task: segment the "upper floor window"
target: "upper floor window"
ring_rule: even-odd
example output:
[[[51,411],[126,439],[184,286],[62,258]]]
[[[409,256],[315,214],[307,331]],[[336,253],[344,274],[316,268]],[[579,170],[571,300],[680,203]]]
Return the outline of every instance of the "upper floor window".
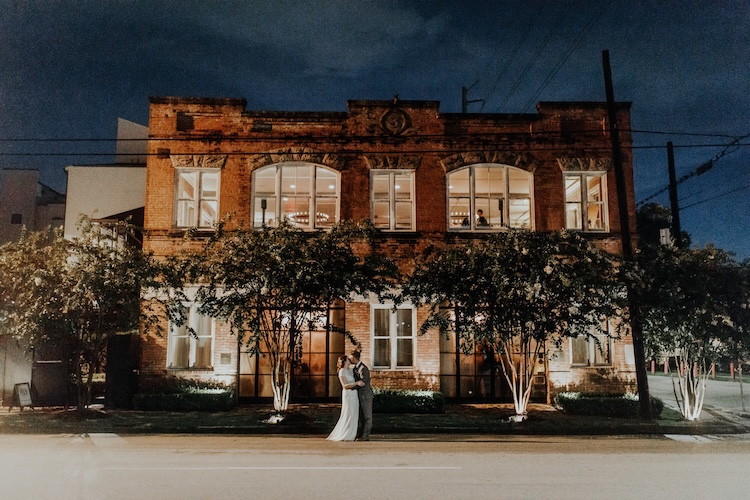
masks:
[[[414,230],[415,211],[414,196],[414,172],[399,170],[377,170],[371,172],[371,198],[372,220],[375,227],[385,230],[396,231],[401,230],[410,231]]]
[[[214,328],[215,321],[211,318],[197,312],[198,304],[191,304],[185,307],[186,323],[180,326],[170,323],[168,349],[168,367],[175,369],[206,369],[212,367]],[[192,335],[188,327],[194,331]]]
[[[379,305],[372,308],[372,327],[373,369],[393,369],[412,368],[414,364],[415,346],[416,342],[415,331],[415,310],[411,307],[405,307],[394,310],[392,305]]]
[[[219,188],[219,172],[215,170],[198,170],[178,169],[176,173],[175,214],[176,216],[175,225],[181,228],[195,227],[200,228],[211,228],[218,218]]]
[[[566,220],[566,229],[589,231],[608,231],[608,221],[606,201],[606,172],[565,172],[564,177]]]
[[[258,169],[253,174],[253,226],[260,229],[263,225],[276,226],[284,217],[294,226],[308,230],[331,227],[339,220],[340,181],[339,173],[326,167],[300,162],[288,162]]]
[[[531,228],[532,224],[531,210],[532,206],[531,191],[532,177],[530,173],[514,167],[486,164],[478,164],[456,170],[448,174],[449,222],[449,229],[473,231],[480,230],[498,230],[504,227],[521,228]]]
[[[607,334],[609,327],[609,321],[603,320],[601,328],[591,332],[590,336],[582,335],[571,338],[571,365],[585,366],[606,365],[612,365],[612,359],[611,355],[612,349],[612,340]]]

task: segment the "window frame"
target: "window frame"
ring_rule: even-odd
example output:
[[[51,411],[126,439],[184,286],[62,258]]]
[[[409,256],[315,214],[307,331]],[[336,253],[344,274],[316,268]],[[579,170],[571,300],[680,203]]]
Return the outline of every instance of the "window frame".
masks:
[[[388,199],[388,211],[389,217],[388,228],[375,226],[385,232],[413,232],[416,228],[416,214],[415,191],[416,187],[415,178],[415,170],[411,169],[375,169],[370,171],[370,207],[371,219],[374,225],[375,207],[376,203],[375,194],[375,178],[378,176],[388,176],[388,184],[389,188]],[[410,205],[410,224],[408,228],[397,228],[396,209],[397,202],[408,202]],[[396,197],[397,186],[396,179],[398,175],[408,175],[411,185],[410,195],[408,200],[398,200]]]
[[[312,231],[329,229],[333,225],[340,221],[341,191],[341,173],[337,170],[327,166],[311,162],[297,161],[287,161],[263,166],[252,171],[251,202],[251,208],[252,228],[260,229],[267,224],[265,220],[274,219],[270,227],[276,227],[282,216],[282,201],[284,196],[282,187],[283,171],[284,167],[306,167],[311,168],[308,207],[308,213],[317,213],[318,200],[335,199],[335,213],[333,222],[324,225],[318,224],[316,220],[309,221],[305,226],[292,220],[290,222],[293,226],[306,231]],[[256,178],[258,173],[274,169],[274,193],[269,196],[275,199],[275,208],[273,214],[266,213],[265,219],[259,223],[256,220],[256,202],[267,198],[259,197],[256,190],[257,183]],[[331,196],[318,193],[317,185],[318,179],[318,168],[335,175],[336,179],[335,188],[335,194]]]
[[[371,345],[370,352],[371,350],[372,369],[379,371],[406,371],[416,369],[417,351],[416,307],[407,304],[399,306],[395,311],[393,304],[372,304],[370,317]],[[410,366],[398,366],[398,339],[410,339],[412,346],[412,359]],[[384,365],[376,365],[376,359],[375,352],[377,339],[388,339],[390,347],[390,363],[388,366]],[[411,335],[407,336],[399,336],[397,325],[397,310],[406,310],[411,311]],[[386,310],[388,313],[388,336],[382,336],[376,335],[375,322],[375,316],[377,310]]]
[[[220,195],[221,179],[220,170],[215,169],[197,168],[175,168],[175,174],[173,200],[173,223],[175,228],[182,229],[195,228],[199,230],[211,230],[214,224],[218,222],[220,210]],[[195,212],[193,218],[192,225],[180,225],[180,202],[188,199],[179,197],[179,188],[181,177],[186,174],[192,173],[197,174],[197,185],[195,189],[195,194],[192,200]],[[216,218],[207,225],[201,225],[201,204],[205,201],[216,201]],[[216,193],[215,197],[203,197],[204,174],[216,174]]]
[[[576,231],[591,233],[607,233],[610,231],[609,224],[607,181],[608,171],[564,171],[563,177],[564,219],[565,230]],[[588,217],[585,216],[588,212],[589,205],[601,205],[602,228],[593,228],[589,227]],[[589,201],[588,185],[588,179],[592,177],[600,177],[601,201]],[[581,199],[580,202],[568,200],[567,185],[568,178],[577,178],[580,184]],[[569,227],[568,220],[568,205],[580,204],[580,215],[576,221],[581,227]]]
[[[526,170],[508,165],[491,163],[477,163],[454,169],[446,174],[446,183],[447,227],[449,232],[499,232],[511,228],[533,230],[535,225],[534,198],[534,177],[532,173]],[[478,225],[474,215],[477,211],[476,176],[476,168],[503,169],[503,190],[500,196],[491,199],[502,200],[503,205],[500,225],[495,227],[483,227]],[[469,170],[469,213],[467,217],[470,222],[468,226],[452,226],[451,219],[459,219],[463,215],[451,214],[451,198],[460,198],[460,196],[451,196],[451,176],[465,170]],[[511,200],[528,200],[529,214],[529,226],[513,226],[509,225]],[[528,184],[529,190],[528,194],[510,193],[510,177],[509,172],[515,170],[523,172],[528,176]]]
[[[614,340],[611,335],[609,320],[603,320],[601,329],[596,329],[596,333],[590,331],[590,335],[578,335],[569,339],[570,355],[569,359],[571,367],[575,368],[584,367],[600,367],[613,366],[613,356]],[[586,341],[587,358],[585,363],[578,362],[574,362],[574,341]],[[607,359],[603,362],[596,362],[597,355],[605,357],[604,353],[600,349],[593,337],[597,338],[601,344],[607,346]]]
[[[187,303],[182,305],[186,310],[187,319],[185,324],[179,326],[170,321],[168,331],[167,353],[166,366],[168,370],[214,370],[214,364],[215,343],[216,325],[216,319],[199,313],[198,310],[199,304],[195,303]],[[195,363],[197,358],[198,348],[198,340],[209,338],[210,342],[209,364],[205,366],[196,366]],[[175,344],[178,340],[184,343],[185,339],[188,343],[188,361],[187,366],[174,366],[175,350]],[[210,322],[210,333],[202,335],[195,327],[198,325],[198,317],[209,318]],[[188,327],[192,328],[196,334],[195,336],[188,331]]]

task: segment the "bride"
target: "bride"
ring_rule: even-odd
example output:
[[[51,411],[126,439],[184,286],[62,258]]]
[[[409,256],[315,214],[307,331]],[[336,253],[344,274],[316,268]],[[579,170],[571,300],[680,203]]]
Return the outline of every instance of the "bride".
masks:
[[[340,417],[337,423],[327,439],[334,441],[352,441],[356,439],[359,413],[359,402],[357,388],[363,386],[364,382],[355,380],[351,365],[347,356],[339,356],[337,364],[338,376],[342,386],[342,404]]]

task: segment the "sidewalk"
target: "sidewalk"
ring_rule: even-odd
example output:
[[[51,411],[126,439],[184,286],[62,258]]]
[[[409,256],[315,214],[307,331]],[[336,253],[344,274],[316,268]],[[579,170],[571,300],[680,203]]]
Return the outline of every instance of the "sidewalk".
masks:
[[[271,434],[326,435],[334,426],[339,414],[339,405],[325,404],[291,404],[286,419],[276,424],[267,423],[274,410],[271,405],[247,405],[225,412],[153,412],[114,410],[90,410],[84,419],[71,410],[55,409],[26,409],[22,412],[17,409],[0,408],[0,434],[71,434],[94,433],[139,434]],[[674,412],[666,408],[660,419],[649,422],[629,419],[567,415],[548,405],[532,404],[529,408],[529,419],[521,423],[510,423],[507,418],[513,414],[512,404],[463,404],[446,406],[445,414],[374,414],[373,435],[407,434],[568,435],[731,434],[750,432],[750,418],[745,421],[725,418],[722,414],[706,411],[698,422],[687,422]]]

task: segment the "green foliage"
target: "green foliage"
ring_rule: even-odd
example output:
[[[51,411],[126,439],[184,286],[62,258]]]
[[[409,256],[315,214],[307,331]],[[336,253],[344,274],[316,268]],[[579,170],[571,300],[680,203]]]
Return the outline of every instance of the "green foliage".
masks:
[[[421,333],[436,326],[445,336],[453,330],[458,335],[464,352],[469,354],[477,344],[488,345],[502,356],[501,369],[512,391],[516,410],[520,415],[525,411],[531,391],[531,379],[536,361],[546,343],[560,345],[564,338],[579,335],[595,338],[597,334],[618,335],[623,326],[622,322],[613,322],[618,331],[602,331],[602,319],[622,316],[625,294],[612,258],[597,249],[579,234],[565,231],[547,233],[518,230],[506,230],[481,241],[461,242],[430,249],[417,258],[414,271],[404,286],[403,297],[415,303],[427,303],[430,313],[420,328]]]
[[[109,337],[119,333],[137,331],[142,318],[140,295],[143,289],[157,287],[158,268],[151,256],[126,243],[127,236],[135,229],[123,221],[106,227],[83,217],[80,223],[81,235],[73,240],[65,240],[60,232],[56,232],[50,241],[48,232],[26,233],[16,242],[0,247],[0,268],[3,300],[0,306],[0,317],[16,337],[29,347],[53,345],[70,356],[78,389],[78,409],[82,410],[90,394],[92,375],[101,366]]]
[[[639,237],[639,243],[641,247],[648,245],[660,245],[660,229],[671,229],[672,221],[671,209],[656,203],[649,203],[639,208],[637,212],[636,219]],[[682,243],[684,248],[690,247],[690,235],[686,232],[682,230]]]
[[[150,411],[225,411],[233,408],[236,404],[235,392],[220,381],[209,381],[169,376],[151,380],[142,385],[140,392],[134,396],[133,404],[136,409]]]
[[[279,412],[285,410],[287,405],[291,367],[301,357],[303,332],[312,329],[324,329],[341,333],[356,345],[356,340],[343,328],[330,322],[330,308],[336,301],[350,301],[354,295],[382,294],[396,281],[396,267],[388,260],[368,250],[374,230],[370,223],[341,222],[327,231],[305,232],[284,221],[277,227],[264,227],[259,230],[236,229],[226,230],[227,221],[222,221],[200,253],[183,261],[187,283],[200,283],[194,300],[200,304],[200,312],[228,323],[248,352],[268,354],[273,373],[274,404]],[[171,319],[178,323],[185,320],[174,314]]]
[[[699,418],[703,405],[706,387],[705,383],[711,364],[726,356],[739,360],[747,356],[750,344],[750,275],[747,262],[738,264],[728,253],[712,246],[696,249],[680,249],[661,245],[644,247],[639,253],[636,268],[630,275],[635,282],[634,288],[642,318],[646,354],[660,359],[675,356],[682,372],[676,377],[675,398],[682,414],[690,421]]]
[[[567,413],[577,415],[599,416],[623,418],[640,418],[640,407],[638,395],[628,394],[586,393],[576,392],[558,393],[554,399],[555,405],[561,408]],[[652,397],[650,399],[652,417],[656,418],[660,415],[664,407],[663,403],[660,399]]]
[[[719,359],[733,343],[747,343],[748,331],[748,307],[750,303],[750,283],[746,265],[737,264],[726,252],[714,247],[682,250],[667,246],[656,246],[643,248],[638,255],[639,276],[638,290],[646,349],[654,358],[678,351],[689,356],[692,361],[709,364]]]
[[[236,404],[236,399],[233,392],[229,390],[217,391],[212,392],[200,391],[180,393],[151,394],[145,393],[136,394],[133,399],[134,408],[138,410],[151,411],[226,411],[232,409]]]
[[[373,412],[378,413],[407,413],[440,414],[445,412],[445,399],[442,393],[438,392],[428,391],[390,390],[374,389]]]
[[[550,233],[510,230],[490,236],[486,241],[430,249],[417,259],[415,270],[404,287],[404,296],[414,301],[427,303],[431,307],[429,319],[421,327],[421,332],[437,325],[443,332],[454,329],[465,337],[497,344],[511,337],[559,343],[562,337],[587,333],[600,327],[602,317],[614,317],[622,315],[623,287],[619,281],[611,256],[598,250],[578,234],[563,231]],[[455,316],[451,317],[441,312],[441,305],[455,310]]]
[[[227,385],[221,382],[212,380],[204,380],[184,378],[173,376],[167,376],[148,380],[141,383],[139,392],[150,394],[167,394],[198,393],[202,392],[206,393],[228,391]]]

